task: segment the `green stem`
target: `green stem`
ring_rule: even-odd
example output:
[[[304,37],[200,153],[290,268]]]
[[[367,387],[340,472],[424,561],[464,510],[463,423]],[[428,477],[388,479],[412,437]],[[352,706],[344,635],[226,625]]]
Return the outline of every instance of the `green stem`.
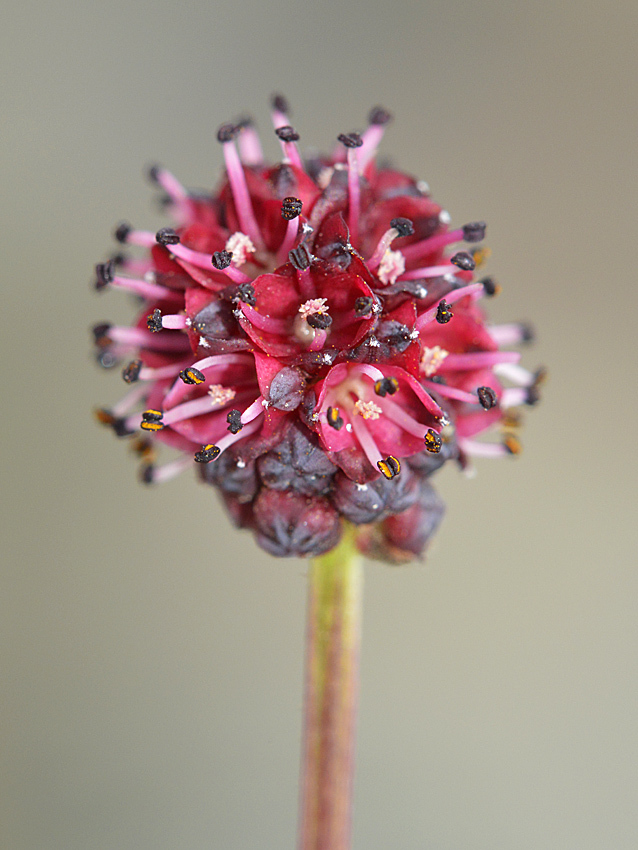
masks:
[[[303,748],[301,816],[299,850],[349,850],[351,843],[351,820],[361,615],[362,561],[355,544],[356,529],[348,525],[338,546],[312,562],[309,577],[305,710]]]

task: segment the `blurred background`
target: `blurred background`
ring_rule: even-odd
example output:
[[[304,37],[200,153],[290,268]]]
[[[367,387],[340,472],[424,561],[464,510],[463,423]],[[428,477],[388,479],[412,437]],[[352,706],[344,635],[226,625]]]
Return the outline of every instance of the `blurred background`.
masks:
[[[426,563],[402,568],[367,566],[354,844],[357,850],[619,850],[638,847],[638,732],[635,329],[638,286],[635,279],[637,105],[635,101],[637,8],[633,2],[358,2],[134,2],[8,1],[0,29],[3,284],[2,377],[3,386],[1,659],[2,673],[0,846],[9,850],[238,850],[295,847],[306,563],[271,559],[228,523],[213,493],[187,476],[155,489],[140,486],[127,447],[93,423],[92,408],[114,402],[123,389],[118,374],[99,371],[91,355],[89,327],[98,321],[127,319],[133,313],[125,295],[91,292],[92,267],[112,250],[111,229],[122,218],[153,229],[164,223],[142,174],[148,162],[161,161],[191,187],[211,187],[222,165],[215,129],[243,112],[255,114],[271,155],[278,154],[267,111],[272,91],[287,94],[302,144],[330,149],[337,134],[364,126],[369,107],[381,103],[396,114],[382,150],[404,169],[427,181],[456,224],[485,218],[493,254],[487,269],[504,288],[487,306],[494,321],[528,318],[537,327],[538,341],[522,362],[551,370],[542,405],[526,414],[523,456],[511,461],[479,461],[476,479],[446,468],[437,483],[449,509]]]

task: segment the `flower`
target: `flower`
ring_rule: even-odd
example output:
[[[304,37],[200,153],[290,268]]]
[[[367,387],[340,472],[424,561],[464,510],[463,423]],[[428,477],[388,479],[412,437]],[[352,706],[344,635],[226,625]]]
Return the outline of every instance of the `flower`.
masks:
[[[332,548],[339,540],[345,520],[360,526],[359,545],[367,554],[395,562],[421,555],[443,514],[443,505],[430,484],[430,476],[449,459],[467,467],[472,457],[517,454],[517,407],[536,402],[541,375],[522,368],[510,347],[530,339],[526,324],[488,325],[479,302],[499,291],[492,278],[474,276],[487,251],[476,247],[486,232],[482,221],[451,229],[449,215],[431,199],[428,186],[405,174],[376,164],[376,152],[391,116],[382,108],[373,109],[365,132],[340,134],[333,155],[301,157],[283,98],[273,100],[272,118],[284,157],[278,165],[265,165],[255,127],[249,119],[221,126],[217,134],[226,164],[221,183],[213,194],[189,193],[164,167],[151,167],[149,176],[163,191],[175,224],[152,234],[121,223],[114,234],[121,244],[142,249],[139,255],[120,254],[96,266],[96,287],[126,289],[141,300],[141,310],[131,328],[103,323],[94,327],[99,362],[107,368],[119,363],[130,392],[110,410],[100,410],[97,417],[119,436],[130,437],[142,463],[143,482],[165,481],[189,466],[197,466],[202,480],[217,487],[236,525],[252,529],[259,544],[277,556],[314,556]],[[156,462],[158,443],[174,448],[178,457],[161,466]],[[502,439],[485,443],[476,437],[494,425],[501,428]]]

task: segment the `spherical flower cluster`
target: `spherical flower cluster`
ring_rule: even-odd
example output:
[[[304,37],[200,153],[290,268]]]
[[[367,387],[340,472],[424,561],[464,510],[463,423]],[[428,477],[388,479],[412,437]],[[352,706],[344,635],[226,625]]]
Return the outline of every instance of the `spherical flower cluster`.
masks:
[[[119,288],[134,293],[143,304],[133,327],[99,324],[93,329],[101,365],[119,365],[130,392],[112,409],[98,411],[98,418],[119,436],[130,436],[142,462],[142,481],[164,481],[191,465],[197,467],[203,480],[218,487],[235,524],[253,530],[259,544],[275,556],[316,556],[337,544],[345,520],[360,526],[359,547],[369,555],[396,562],[421,555],[441,518],[444,507],[430,484],[430,475],[451,458],[466,466],[473,455],[499,456],[518,452],[515,407],[536,401],[540,375],[518,366],[519,353],[501,349],[529,339],[529,329],[521,324],[488,326],[478,301],[499,291],[492,278],[474,279],[484,257],[482,221],[450,230],[448,214],[432,200],[426,184],[376,162],[376,152],[390,117],[384,109],[373,109],[365,132],[341,134],[332,155],[302,158],[284,99],[276,96],[271,117],[284,154],[280,164],[265,165],[257,132],[249,119],[220,127],[217,135],[225,160],[225,173],[215,193],[190,193],[163,167],[150,168],[150,178],[162,189],[175,225],[152,233],[119,224],[115,236],[122,244],[143,249],[139,256],[119,255],[96,267],[96,289]],[[158,442],[174,448],[179,457],[161,466],[156,460]],[[499,442],[482,442],[475,437],[495,425],[503,432]]]

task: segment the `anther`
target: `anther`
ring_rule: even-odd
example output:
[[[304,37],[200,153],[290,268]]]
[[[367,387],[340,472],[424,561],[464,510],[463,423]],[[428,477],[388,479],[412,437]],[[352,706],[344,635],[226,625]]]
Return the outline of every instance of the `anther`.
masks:
[[[116,240],[121,243],[126,243],[128,236],[132,230],[131,225],[127,222],[121,222],[116,228],[114,235]]]
[[[142,415],[142,420],[139,426],[144,430],[155,432],[161,430],[165,427],[162,421],[163,411],[153,410],[146,410]]]
[[[540,392],[538,386],[535,384],[527,388],[525,399],[525,404],[532,406],[536,404],[541,400]]]
[[[229,411],[227,415],[228,429],[232,434],[236,434],[243,429],[243,425],[241,419],[241,413],[238,409],[234,409]]]
[[[370,111],[368,118],[369,124],[382,126],[388,124],[392,119],[392,115],[386,110],[383,107],[377,106]]]
[[[310,267],[311,261],[310,251],[306,245],[302,243],[296,248],[290,251],[288,255],[290,261],[294,268],[300,271],[302,271]]]
[[[153,464],[148,463],[141,466],[139,475],[141,483],[148,485],[154,483],[154,478],[155,468]]]
[[[498,404],[498,400],[495,391],[491,388],[486,386],[482,386],[477,389],[477,393],[480,403],[485,410],[490,410]]]
[[[283,199],[281,207],[281,214],[284,219],[288,221],[293,220],[299,216],[302,210],[302,201],[294,197],[287,197]]]
[[[201,450],[195,453],[194,460],[199,463],[208,463],[216,459],[219,455],[221,451],[218,446],[213,444],[203,445]]]
[[[443,298],[439,303],[437,308],[436,317],[436,321],[441,324],[446,324],[453,318],[454,314],[450,308],[450,305]]]
[[[374,385],[374,390],[377,395],[384,397],[388,394],[393,395],[397,392],[399,385],[397,379],[392,377],[385,377],[382,379],[377,381]]]
[[[424,437],[424,442],[426,450],[437,455],[441,450],[442,446],[442,438],[437,432],[430,428],[429,427]]]
[[[156,333],[162,330],[162,314],[160,308],[155,308],[152,313],[147,316],[147,329],[153,333]]]
[[[398,237],[403,237],[412,235],[415,232],[413,222],[409,219],[401,217],[391,219],[390,226],[398,231]]]
[[[285,125],[275,129],[276,134],[280,140],[287,143],[294,142],[298,141],[300,137],[293,127],[289,125]]]
[[[461,251],[451,257],[450,262],[465,271],[470,271],[475,269],[476,263],[473,257],[469,253]]]
[[[109,333],[111,329],[111,324],[107,323],[100,323],[93,326],[92,331],[95,343],[101,347],[105,347],[111,344],[111,340],[109,336]]]
[[[369,315],[373,306],[373,298],[369,296],[360,296],[355,301],[354,307],[355,315],[358,317],[363,317]]]
[[[96,278],[95,287],[98,291],[104,288],[113,281],[115,269],[115,264],[114,260],[110,260],[105,263],[100,263],[95,266]]]
[[[217,132],[217,138],[220,143],[225,143],[233,141],[240,129],[237,125],[228,123],[221,126]]]
[[[332,323],[332,318],[327,312],[318,312],[307,317],[306,321],[311,327],[317,330],[326,330]]]
[[[514,435],[509,435],[504,438],[503,443],[505,448],[509,454],[516,455],[520,454],[522,450],[522,446],[520,442]]]
[[[256,306],[256,296],[254,286],[250,283],[246,282],[239,285],[237,289],[237,296],[238,300],[252,307]]]
[[[129,384],[136,382],[139,378],[140,372],[142,368],[143,364],[141,359],[134,359],[122,370],[122,376],[124,381]]]
[[[222,271],[231,265],[233,254],[231,252],[225,251],[217,251],[212,254],[212,266],[219,271]]]
[[[160,165],[156,164],[151,164],[153,165],[149,166],[146,173],[149,180],[153,183],[157,184],[159,181],[159,175],[162,169]]]
[[[481,241],[485,238],[486,226],[487,226],[485,222],[480,221],[478,222],[472,222],[465,225],[462,227],[464,241],[472,243]]]
[[[271,99],[271,104],[272,108],[284,114],[288,114],[290,110],[288,101],[283,95],[279,94],[274,94]]]
[[[377,461],[377,467],[384,477],[389,480],[397,476],[401,470],[401,466],[399,460],[393,456],[389,456],[384,460]]]
[[[521,329],[521,337],[522,341],[526,343],[533,342],[535,339],[535,333],[534,329],[530,324],[526,323],[521,323],[520,327]]]
[[[492,297],[499,294],[501,290],[500,285],[491,277],[488,276],[483,278],[479,282],[484,286],[485,293],[488,297]]]
[[[193,385],[200,384],[205,382],[205,375],[199,370],[193,367],[189,367],[179,372],[180,379],[187,385]]]
[[[344,421],[339,414],[338,408],[328,407],[326,415],[326,419],[329,425],[336,430],[340,430],[344,426]]]
[[[180,237],[173,228],[165,227],[157,231],[156,236],[156,242],[163,246],[178,244],[180,241]]]
[[[363,143],[361,136],[355,132],[345,134],[341,134],[337,137],[339,142],[340,142],[347,148],[355,148],[360,147]]]

